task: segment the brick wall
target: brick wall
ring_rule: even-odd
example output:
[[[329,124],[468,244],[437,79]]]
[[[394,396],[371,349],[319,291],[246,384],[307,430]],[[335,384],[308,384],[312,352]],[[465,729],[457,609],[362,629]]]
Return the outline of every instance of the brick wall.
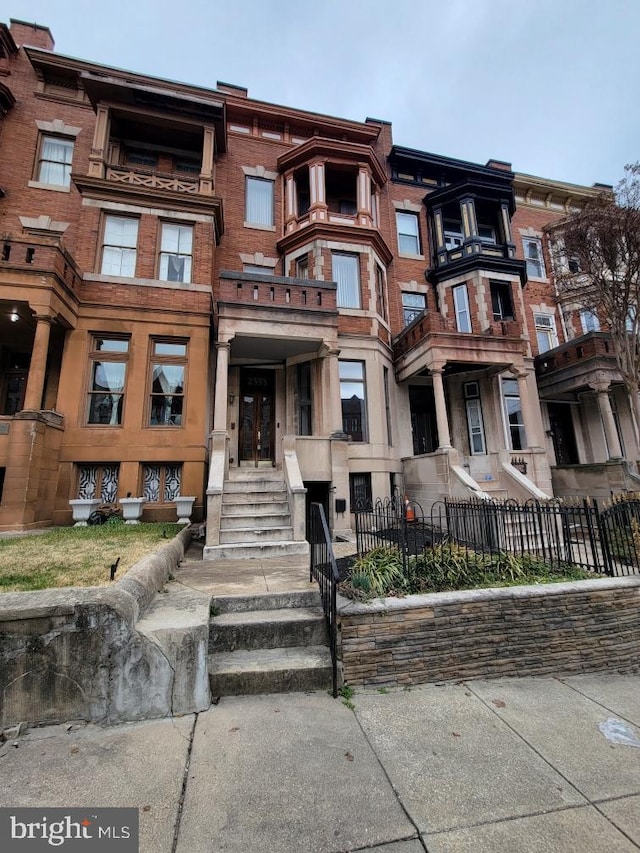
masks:
[[[392,686],[502,676],[554,675],[601,671],[638,671],[640,667],[640,578],[604,579],[538,586],[445,593],[386,600],[367,605],[341,600],[340,612],[342,657],[345,681],[352,686]]]

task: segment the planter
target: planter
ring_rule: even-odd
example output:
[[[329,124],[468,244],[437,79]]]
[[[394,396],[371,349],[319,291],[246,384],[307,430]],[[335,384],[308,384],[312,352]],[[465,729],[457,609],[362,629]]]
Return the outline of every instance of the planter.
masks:
[[[126,498],[118,500],[122,508],[122,516],[126,524],[139,524],[142,513],[144,504],[146,503],[146,499],[142,498]]]
[[[178,524],[190,524],[193,507],[196,498],[191,496],[187,497],[181,496],[174,500],[178,517]]]
[[[74,499],[69,501],[73,514],[74,526],[87,526],[89,516],[97,509],[101,502],[99,499]]]

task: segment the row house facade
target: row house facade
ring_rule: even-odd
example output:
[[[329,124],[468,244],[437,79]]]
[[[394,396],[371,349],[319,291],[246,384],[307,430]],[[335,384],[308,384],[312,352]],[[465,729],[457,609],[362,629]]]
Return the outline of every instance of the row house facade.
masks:
[[[292,541],[304,542],[306,509],[312,500],[324,503],[333,533],[348,531],[356,502],[399,493],[425,505],[451,495],[522,499],[580,493],[606,469],[612,485],[631,487],[639,453],[605,329],[558,301],[549,252],[553,229],[573,206],[597,190],[517,175],[506,162],[474,164],[394,145],[390,123],[377,119],[355,122],[253,100],[242,87],[221,83],[207,90],[57,55],[48,28],[16,21],[0,27],[0,530],[71,523],[70,499],[96,498],[110,504],[128,495],[145,497],[145,520],[174,519],[176,495],[195,495],[194,519],[206,521],[207,555],[224,554],[224,501],[243,471],[272,479],[286,497]]]

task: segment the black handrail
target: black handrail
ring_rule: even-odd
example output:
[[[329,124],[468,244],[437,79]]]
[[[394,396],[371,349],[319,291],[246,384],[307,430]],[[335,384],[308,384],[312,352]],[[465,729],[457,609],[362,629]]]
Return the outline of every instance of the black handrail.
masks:
[[[332,692],[335,699],[338,695],[337,674],[337,612],[336,599],[339,577],[329,531],[323,507],[320,503],[312,503],[310,507],[310,522],[309,527],[310,549],[310,581],[316,580],[319,584],[323,609],[327,622],[329,633],[330,650],[332,662]]]

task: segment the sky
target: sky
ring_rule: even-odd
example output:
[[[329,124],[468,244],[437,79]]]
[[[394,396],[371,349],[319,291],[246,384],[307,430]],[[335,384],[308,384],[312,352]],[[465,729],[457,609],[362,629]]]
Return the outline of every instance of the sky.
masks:
[[[515,171],[581,184],[617,184],[627,163],[640,161],[640,0],[322,0],[121,0],[6,0],[3,22],[11,18],[48,25],[56,41],[56,52],[164,78],[214,88],[218,80],[247,87],[252,98],[360,121],[368,116],[392,122],[395,144],[480,163],[492,158],[511,162]]]

